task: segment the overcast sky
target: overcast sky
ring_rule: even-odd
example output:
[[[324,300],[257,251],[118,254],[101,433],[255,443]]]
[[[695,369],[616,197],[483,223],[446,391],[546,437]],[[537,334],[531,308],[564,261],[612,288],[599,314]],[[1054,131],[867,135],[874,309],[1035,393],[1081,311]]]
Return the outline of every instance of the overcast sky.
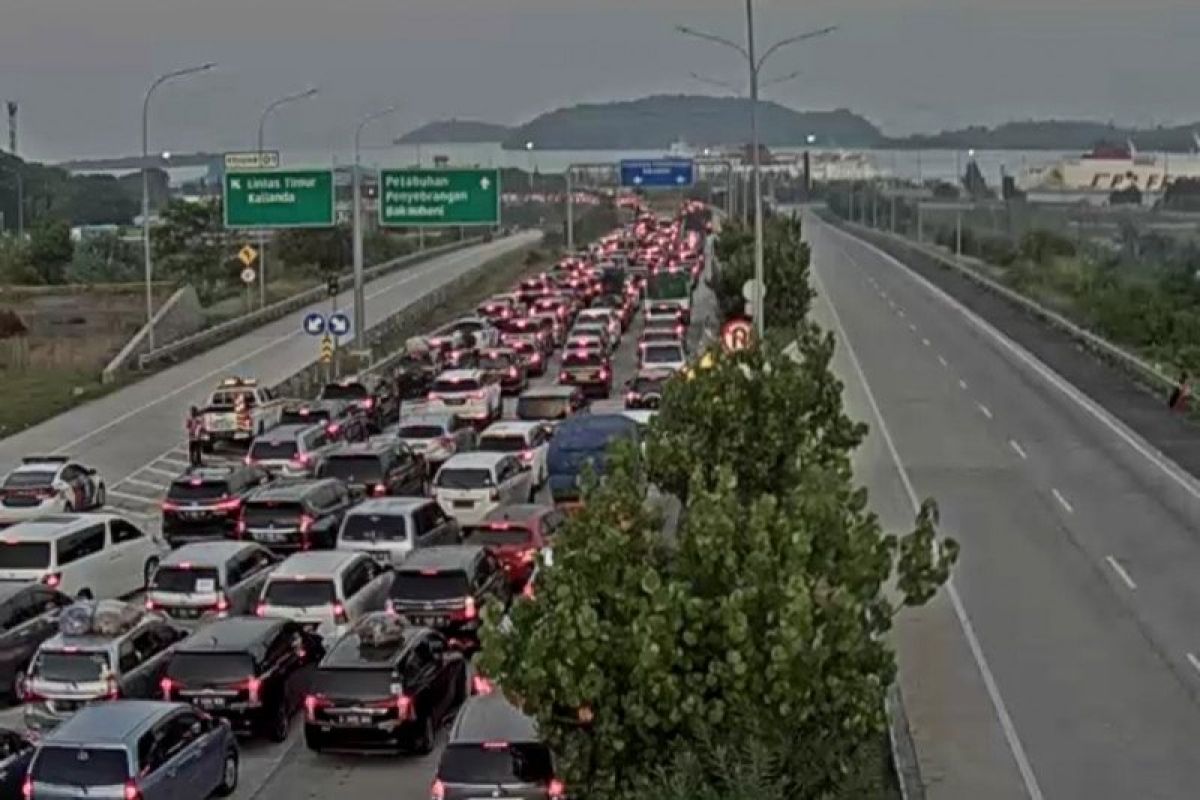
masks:
[[[212,60],[220,69],[164,87],[152,105],[152,149],[219,151],[253,147],[259,111],[270,99],[312,84],[320,88],[318,97],[279,112],[268,126],[268,142],[279,148],[340,148],[348,144],[358,115],[398,101],[405,111],[369,134],[382,140],[429,120],[454,116],[513,124],[560,105],[661,93],[713,91],[688,77],[694,71],[737,82],[745,71],[733,53],[671,32],[680,22],[740,39],[745,33],[739,0],[0,0],[0,98],[20,101],[23,154],[42,159],[127,154],[140,150],[140,108],[146,85],[162,71]],[[852,108],[892,133],[1034,117],[1076,117],[1146,124],[1200,120],[1200,0],[759,0],[760,38],[766,43],[792,33],[837,23],[839,33],[779,53],[767,74],[803,71],[805,77],[771,89],[770,98],[799,109]]]

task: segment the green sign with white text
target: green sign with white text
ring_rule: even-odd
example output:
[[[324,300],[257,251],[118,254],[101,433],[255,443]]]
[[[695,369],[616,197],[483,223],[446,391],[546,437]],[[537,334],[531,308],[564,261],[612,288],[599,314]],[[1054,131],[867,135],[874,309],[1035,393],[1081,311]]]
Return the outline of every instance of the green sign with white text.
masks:
[[[224,219],[226,228],[270,229],[277,228],[328,227],[334,225],[334,179],[331,170],[306,170],[266,171],[227,171],[224,181]]]
[[[410,170],[381,170],[380,177],[379,217],[381,226],[445,226],[498,225],[500,221],[500,186],[499,171],[495,169],[414,169]]]

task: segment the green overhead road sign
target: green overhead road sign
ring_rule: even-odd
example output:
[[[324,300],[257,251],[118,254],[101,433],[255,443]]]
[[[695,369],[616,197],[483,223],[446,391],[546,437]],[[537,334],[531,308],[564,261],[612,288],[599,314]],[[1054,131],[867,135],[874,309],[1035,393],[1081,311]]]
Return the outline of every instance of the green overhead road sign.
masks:
[[[413,170],[384,170],[380,172],[381,196],[379,207],[381,226],[443,226],[498,225],[500,220],[500,188],[499,171],[495,169],[417,169]]]
[[[226,172],[224,183],[224,209],[225,227],[257,229],[314,227],[331,227],[334,223],[334,182],[332,170],[257,171]]]

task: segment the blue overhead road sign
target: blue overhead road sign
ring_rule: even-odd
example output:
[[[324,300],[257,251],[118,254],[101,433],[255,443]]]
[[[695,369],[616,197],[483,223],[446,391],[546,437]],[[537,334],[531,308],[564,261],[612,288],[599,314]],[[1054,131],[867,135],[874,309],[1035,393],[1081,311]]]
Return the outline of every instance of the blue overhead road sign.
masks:
[[[314,336],[320,335],[324,332],[326,324],[324,316],[317,312],[312,312],[305,316],[303,320],[302,327],[305,333]]]
[[[328,319],[328,329],[330,333],[336,336],[343,336],[349,334],[351,327],[350,319],[346,314],[338,312],[330,315]]]
[[[676,188],[693,185],[695,176],[695,163],[690,159],[653,159],[651,160],[624,160],[620,162],[621,185],[625,187],[646,188],[656,187],[663,188]]]

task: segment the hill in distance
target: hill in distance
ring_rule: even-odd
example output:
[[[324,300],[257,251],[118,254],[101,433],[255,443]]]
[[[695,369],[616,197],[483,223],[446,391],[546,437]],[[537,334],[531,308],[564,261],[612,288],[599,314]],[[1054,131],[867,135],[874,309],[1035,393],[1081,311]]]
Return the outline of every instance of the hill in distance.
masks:
[[[451,119],[427,124],[413,130],[396,140],[396,144],[475,143],[497,142],[505,140],[510,131],[508,127],[480,121]]]

